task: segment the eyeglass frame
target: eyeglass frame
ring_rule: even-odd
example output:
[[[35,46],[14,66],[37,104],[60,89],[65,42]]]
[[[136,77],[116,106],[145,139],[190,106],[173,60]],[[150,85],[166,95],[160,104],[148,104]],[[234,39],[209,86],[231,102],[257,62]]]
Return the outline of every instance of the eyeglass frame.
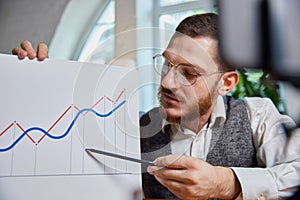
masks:
[[[189,83],[188,85],[183,83],[179,81],[182,85],[187,86],[191,86],[195,84],[198,80],[199,77],[208,76],[218,73],[222,74],[224,72],[220,71],[217,71],[209,73],[202,73],[197,71],[196,69],[197,67],[191,64],[187,64],[183,63],[175,64],[166,56],[162,54],[156,54],[156,55],[151,58],[153,58],[153,62],[155,69],[157,69],[155,60],[159,57],[163,57],[167,62],[167,65],[162,65],[164,66],[168,66],[168,70],[167,70],[166,74],[169,73],[170,69],[174,67],[176,71],[176,69],[181,65],[182,66],[192,67],[195,70],[196,74],[190,74],[190,75],[195,77],[194,81],[191,84],[188,80]],[[177,73],[175,72],[176,77],[177,77]],[[189,80],[187,78],[185,79]],[[184,74],[183,76],[185,77]],[[170,66],[171,64],[171,68]]]

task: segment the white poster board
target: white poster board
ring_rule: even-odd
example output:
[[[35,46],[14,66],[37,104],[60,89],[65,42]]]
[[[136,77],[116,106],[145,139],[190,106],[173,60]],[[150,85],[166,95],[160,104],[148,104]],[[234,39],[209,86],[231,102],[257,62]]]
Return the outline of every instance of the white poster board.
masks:
[[[141,192],[140,164],[100,155],[89,155],[84,148],[93,148],[136,158],[140,158],[138,115],[138,95],[136,90],[138,85],[138,77],[136,69],[96,64],[54,60],[48,59],[42,62],[29,60],[18,60],[16,56],[8,55],[0,55],[0,89],[1,93],[0,108],[0,200],[37,200],[70,199],[74,200],[113,199],[132,200],[136,194]]]

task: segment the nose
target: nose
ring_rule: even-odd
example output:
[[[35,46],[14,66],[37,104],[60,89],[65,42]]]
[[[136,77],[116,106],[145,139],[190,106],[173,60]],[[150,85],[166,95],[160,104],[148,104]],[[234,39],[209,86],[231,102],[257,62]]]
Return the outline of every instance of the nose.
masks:
[[[180,87],[180,85],[177,80],[176,77],[176,70],[173,66],[172,68],[170,68],[168,72],[166,74],[162,75],[161,80],[161,85],[165,88],[172,90],[176,89]]]

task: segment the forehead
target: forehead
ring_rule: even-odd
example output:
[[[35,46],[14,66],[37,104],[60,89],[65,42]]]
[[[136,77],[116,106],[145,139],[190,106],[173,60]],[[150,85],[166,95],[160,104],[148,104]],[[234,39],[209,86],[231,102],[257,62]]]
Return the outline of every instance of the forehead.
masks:
[[[213,57],[215,56],[217,48],[217,41],[207,37],[203,37],[193,38],[183,35],[179,35],[181,36],[176,36],[172,37],[164,54],[174,62],[179,63],[189,63],[199,67],[205,70],[209,70],[210,71],[218,69],[218,68],[214,61]]]

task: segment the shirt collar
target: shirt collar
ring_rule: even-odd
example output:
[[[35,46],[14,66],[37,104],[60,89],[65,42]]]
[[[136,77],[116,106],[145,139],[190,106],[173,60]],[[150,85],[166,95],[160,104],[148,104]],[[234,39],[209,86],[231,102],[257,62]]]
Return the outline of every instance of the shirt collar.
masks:
[[[173,124],[169,122],[165,119],[163,117],[162,124],[162,130],[164,134],[166,130],[165,131],[165,127],[168,125],[171,125],[177,128],[178,130],[179,126],[175,124]]]
[[[218,95],[217,100],[213,111],[211,117],[210,122],[210,126],[219,126],[223,125],[226,119],[226,113],[224,101],[223,96]]]

